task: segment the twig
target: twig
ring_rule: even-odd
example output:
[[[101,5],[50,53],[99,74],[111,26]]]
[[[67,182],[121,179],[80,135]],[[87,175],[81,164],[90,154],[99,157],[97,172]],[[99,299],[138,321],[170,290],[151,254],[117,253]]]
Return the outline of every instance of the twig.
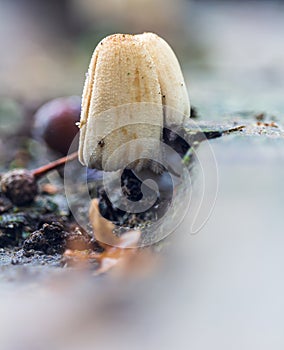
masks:
[[[226,130],[222,132],[223,136],[225,133],[225,135],[230,134],[234,132],[243,130],[243,129],[247,126],[244,125],[240,126]]]
[[[54,170],[60,167],[65,165],[65,164],[78,158],[78,152],[75,152],[71,154],[71,155],[63,157],[48,164],[38,168],[32,171],[33,176],[37,179],[43,176],[50,171]]]

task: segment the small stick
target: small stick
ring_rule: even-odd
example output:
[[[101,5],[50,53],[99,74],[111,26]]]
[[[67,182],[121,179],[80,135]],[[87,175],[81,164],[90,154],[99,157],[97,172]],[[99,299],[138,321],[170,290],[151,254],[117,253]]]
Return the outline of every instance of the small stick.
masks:
[[[238,126],[224,131],[213,131],[205,132],[204,130],[204,134],[207,140],[208,139],[209,139],[221,137],[221,136],[230,134],[237,131],[243,130],[245,127],[243,124],[242,126]],[[184,156],[181,162],[187,166],[188,166],[191,160],[194,153],[194,147],[190,147]]]
[[[63,157],[52,162],[48,164],[38,168],[32,171],[33,176],[37,179],[43,176],[50,171],[54,170],[62,166],[66,163],[78,158],[78,152],[75,152],[70,155]]]
[[[244,125],[240,126],[238,126],[234,128],[233,128],[223,131],[222,132],[223,136],[224,134],[226,135],[234,132],[243,130],[246,126]]]

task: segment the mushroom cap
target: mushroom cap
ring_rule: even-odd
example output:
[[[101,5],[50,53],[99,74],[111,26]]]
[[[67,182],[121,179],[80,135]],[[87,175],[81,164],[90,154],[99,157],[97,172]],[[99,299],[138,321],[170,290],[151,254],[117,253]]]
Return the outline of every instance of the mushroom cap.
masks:
[[[80,136],[79,159],[85,165],[108,171],[118,170],[125,167],[130,161],[137,160],[133,166],[140,169],[147,160],[158,156],[159,150],[154,148],[155,141],[161,139],[161,129],[163,125],[163,117],[160,87],[156,67],[150,55],[141,42],[133,35],[116,34],[106,38],[99,43],[93,55],[87,76],[83,94],[80,128],[81,128]],[[141,142],[132,142],[132,140],[148,139],[147,143],[141,146]],[[144,103],[149,103],[151,107],[145,108]],[[116,152],[111,161],[108,161],[110,156]],[[126,145],[127,143],[131,143],[131,147]]]
[[[184,119],[190,116],[190,104],[187,89],[179,62],[173,50],[165,40],[153,33],[148,32],[136,36],[144,45],[150,54],[155,64],[157,70],[162,96],[162,104],[170,108],[164,109],[165,122],[167,125],[174,124],[181,125],[184,121]]]
[[[164,115],[170,122],[182,123],[184,114],[189,115],[190,108],[186,89],[180,67],[175,55],[167,43],[156,35],[151,33],[145,33],[141,35],[115,34],[107,37],[98,44],[92,57],[87,75],[83,93],[80,126],[79,159],[82,165],[107,171],[114,171],[128,167],[133,168],[138,171],[144,167],[149,167],[156,172],[160,169],[156,162],[162,161],[162,150],[160,146],[164,124]],[[179,113],[164,113],[163,103],[179,111]]]

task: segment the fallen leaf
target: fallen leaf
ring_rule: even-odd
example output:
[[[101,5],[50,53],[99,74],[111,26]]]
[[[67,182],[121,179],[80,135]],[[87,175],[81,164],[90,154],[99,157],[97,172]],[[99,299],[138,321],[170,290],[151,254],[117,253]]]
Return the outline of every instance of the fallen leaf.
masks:
[[[114,234],[114,230],[116,227],[112,222],[106,219],[100,214],[99,207],[99,200],[94,198],[91,202],[89,213],[90,222],[92,226],[94,235],[97,241],[99,241],[101,246],[104,247],[107,245],[110,246],[123,248],[127,247],[129,248],[133,247],[137,247],[137,243],[136,239],[141,235],[140,231],[130,231],[138,233],[136,235],[132,234],[126,235],[131,232],[128,232],[119,237]]]
[[[90,221],[92,225],[95,238],[104,249],[101,253],[88,250],[82,251],[71,250],[69,249],[65,251],[64,256],[65,259],[72,259],[75,265],[85,267],[90,261],[95,259],[99,266],[95,273],[96,274],[104,273],[116,266],[123,263],[137,253],[138,245],[141,235],[141,230],[132,230],[125,233],[118,237],[114,234],[115,225],[108,220],[102,217],[99,211],[99,206],[98,199],[93,199],[91,203],[89,214],[90,216]]]
[[[140,238],[140,231],[132,230],[122,235],[118,240],[119,246],[112,246],[104,244],[104,251],[100,253],[89,250],[81,251],[67,249],[64,254],[64,259],[72,259],[71,265],[74,265],[78,267],[87,267],[91,260],[95,260],[99,265],[98,269],[96,269],[95,274],[101,274],[106,272],[115,266],[123,262],[128,259],[132,256],[137,253],[137,248],[133,248],[134,245],[137,244]]]

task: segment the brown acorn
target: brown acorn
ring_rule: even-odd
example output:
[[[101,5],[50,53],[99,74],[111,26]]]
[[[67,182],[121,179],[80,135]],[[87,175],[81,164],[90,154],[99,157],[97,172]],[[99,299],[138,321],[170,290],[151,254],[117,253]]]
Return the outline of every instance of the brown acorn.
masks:
[[[71,96],[69,97],[65,97],[57,98],[46,103],[38,109],[35,115],[35,118],[33,134],[35,138],[40,141],[44,141],[49,148],[62,156],[67,155],[72,142],[78,132],[78,128],[75,124],[80,121],[81,99],[77,96]]]

